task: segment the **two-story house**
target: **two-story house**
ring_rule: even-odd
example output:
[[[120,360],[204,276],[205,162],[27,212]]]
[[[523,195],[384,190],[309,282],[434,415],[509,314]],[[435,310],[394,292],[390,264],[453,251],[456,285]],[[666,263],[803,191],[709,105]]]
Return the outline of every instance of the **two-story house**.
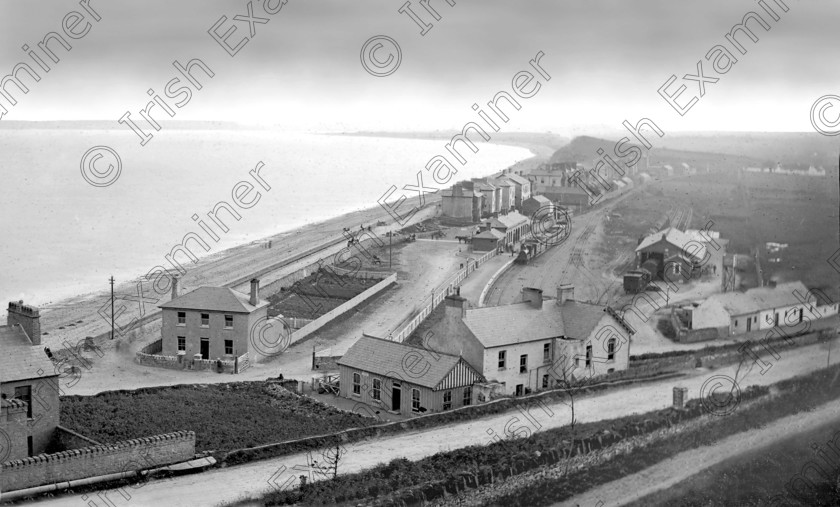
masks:
[[[177,295],[178,286],[177,277],[173,281],[173,300],[161,305],[162,313],[162,356],[185,356],[189,359],[199,355],[206,360],[217,359],[230,360],[248,353],[251,360],[257,360],[256,351],[252,349],[250,342],[250,333],[260,321],[266,319],[269,302],[259,299],[259,280],[255,279],[251,280],[250,296],[225,287],[201,287],[183,295]]]
[[[445,353],[460,355],[484,377],[488,383],[496,383],[503,394],[520,395],[574,381],[627,369],[629,364],[630,337],[634,332],[611,308],[575,301],[573,286],[560,286],[556,299],[543,297],[542,290],[533,288],[523,289],[523,301],[511,305],[470,309],[465,299],[459,296],[447,296],[444,317],[433,329],[426,344],[430,349]]]
[[[26,305],[21,302],[9,302],[6,326],[0,326],[0,462],[15,460],[44,453],[59,423],[59,378],[51,361],[41,346],[40,316],[38,308]]]

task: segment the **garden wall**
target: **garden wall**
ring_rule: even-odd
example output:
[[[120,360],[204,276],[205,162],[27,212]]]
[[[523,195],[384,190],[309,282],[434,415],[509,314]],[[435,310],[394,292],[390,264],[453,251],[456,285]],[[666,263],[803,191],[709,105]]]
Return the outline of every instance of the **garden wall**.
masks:
[[[219,373],[227,373],[231,374],[240,373],[249,368],[250,364],[249,356],[247,352],[238,358],[238,372],[236,360],[230,360],[226,359],[220,361],[215,360],[191,359],[184,356],[171,356],[161,355],[162,347],[162,340],[158,340],[144,347],[135,354],[135,362],[144,366],[148,366],[180,370],[184,369],[206,371],[215,371]],[[219,362],[221,363],[221,372],[219,366]]]
[[[0,491],[11,491],[110,474],[154,468],[190,460],[195,457],[195,433],[190,430],[102,445],[93,446],[51,454],[44,454],[4,463],[0,467]]]
[[[373,297],[392,284],[396,282],[396,273],[391,273],[388,277],[327,313],[300,329],[292,333],[290,344],[293,344],[300,341],[338,317]]]

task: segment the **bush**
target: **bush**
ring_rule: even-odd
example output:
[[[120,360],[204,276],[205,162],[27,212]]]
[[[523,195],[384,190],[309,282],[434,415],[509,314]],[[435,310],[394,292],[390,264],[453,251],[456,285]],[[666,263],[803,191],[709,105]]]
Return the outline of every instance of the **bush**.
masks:
[[[663,336],[672,340],[676,339],[677,335],[676,331],[670,318],[664,318],[659,320],[657,324],[657,328]]]

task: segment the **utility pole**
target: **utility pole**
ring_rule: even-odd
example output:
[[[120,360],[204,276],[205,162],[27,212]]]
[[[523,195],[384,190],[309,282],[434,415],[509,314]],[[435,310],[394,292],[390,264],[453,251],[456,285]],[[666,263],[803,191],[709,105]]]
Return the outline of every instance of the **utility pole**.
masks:
[[[393,231],[389,231],[389,270],[391,269],[392,265],[392,245]]]
[[[114,278],[112,275],[109,280],[111,288],[111,332],[110,339],[113,340],[114,338],[114,331],[115,327],[114,322]]]

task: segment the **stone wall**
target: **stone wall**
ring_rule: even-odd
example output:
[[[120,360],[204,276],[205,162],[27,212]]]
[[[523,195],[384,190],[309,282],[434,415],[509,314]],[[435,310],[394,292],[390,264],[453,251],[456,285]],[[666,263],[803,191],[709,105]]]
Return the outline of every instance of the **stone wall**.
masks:
[[[112,444],[94,446],[51,454],[44,454],[7,462],[0,465],[0,491],[10,491],[116,473],[154,468],[190,460],[195,457],[195,433],[191,431],[179,432],[119,442]]]

